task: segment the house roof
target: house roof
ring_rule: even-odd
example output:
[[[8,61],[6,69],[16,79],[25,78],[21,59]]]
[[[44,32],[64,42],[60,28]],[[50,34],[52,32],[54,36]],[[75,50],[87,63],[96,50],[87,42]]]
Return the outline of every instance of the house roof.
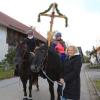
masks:
[[[25,34],[26,34],[26,30],[27,31],[31,28],[27,26],[16,20],[5,14],[1,12],[0,13],[0,24],[7,27],[22,33]],[[40,40],[45,42],[46,40],[42,35],[35,30],[33,30],[34,32],[34,37]]]

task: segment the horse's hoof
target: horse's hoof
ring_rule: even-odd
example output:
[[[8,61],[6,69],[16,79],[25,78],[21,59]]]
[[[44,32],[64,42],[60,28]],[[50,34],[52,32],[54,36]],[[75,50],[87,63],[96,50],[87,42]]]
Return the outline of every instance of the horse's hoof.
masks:
[[[28,100],[33,100],[32,97],[29,97]]]
[[[26,97],[24,98],[22,99],[24,100],[28,100],[28,98]]]

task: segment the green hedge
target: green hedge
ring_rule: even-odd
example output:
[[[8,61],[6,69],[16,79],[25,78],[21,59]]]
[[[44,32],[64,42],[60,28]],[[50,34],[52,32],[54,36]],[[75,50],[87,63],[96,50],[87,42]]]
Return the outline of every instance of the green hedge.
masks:
[[[3,79],[5,79],[10,78],[14,76],[14,70],[12,69],[5,71],[2,69],[0,69],[0,80]]]
[[[87,66],[91,69],[100,69],[100,64],[88,64]]]
[[[7,51],[9,52],[5,55],[5,59],[3,59],[0,63],[0,80],[3,79],[5,79],[10,78],[14,76],[14,65],[15,67],[14,63],[15,53],[15,48],[11,48]]]

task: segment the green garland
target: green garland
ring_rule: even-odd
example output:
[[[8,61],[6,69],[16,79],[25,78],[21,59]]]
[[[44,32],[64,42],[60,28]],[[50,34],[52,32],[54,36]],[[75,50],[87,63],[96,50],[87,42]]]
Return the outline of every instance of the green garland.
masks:
[[[58,8],[58,5],[56,3],[55,7],[58,15],[63,16],[64,16],[65,20],[65,25],[67,28],[68,24],[68,18],[64,15],[61,13],[60,12]]]
[[[43,12],[39,13],[38,18],[38,22],[42,21],[40,19],[40,15],[43,14],[48,13],[46,12],[50,11],[51,7],[52,9],[53,4],[51,4],[48,9]]]
[[[59,5],[55,4],[55,7],[58,15],[63,16],[64,16],[65,20],[65,25],[67,28],[68,24],[68,18],[64,15],[61,13],[60,12],[58,8],[58,6]],[[38,22],[42,21],[40,19],[41,14],[44,14],[51,10],[51,9],[53,5],[53,2],[49,7],[48,9],[43,12],[39,13],[38,18]]]

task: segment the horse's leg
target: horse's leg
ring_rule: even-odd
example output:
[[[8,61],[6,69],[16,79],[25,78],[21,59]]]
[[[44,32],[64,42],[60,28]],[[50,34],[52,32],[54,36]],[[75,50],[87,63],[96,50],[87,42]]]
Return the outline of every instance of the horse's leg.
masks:
[[[33,83],[32,78],[31,76],[29,79],[29,99],[27,100],[32,100],[32,81]]]
[[[51,97],[51,99],[49,100],[55,100],[54,89],[54,84],[48,80],[49,85],[49,89]]]
[[[38,76],[36,82],[37,91],[39,91],[39,87],[38,80]]]
[[[26,80],[22,79],[21,79],[23,86],[24,96],[23,100],[29,100],[27,99],[27,95],[26,88],[27,90],[26,84],[27,86],[27,80],[25,79]]]

